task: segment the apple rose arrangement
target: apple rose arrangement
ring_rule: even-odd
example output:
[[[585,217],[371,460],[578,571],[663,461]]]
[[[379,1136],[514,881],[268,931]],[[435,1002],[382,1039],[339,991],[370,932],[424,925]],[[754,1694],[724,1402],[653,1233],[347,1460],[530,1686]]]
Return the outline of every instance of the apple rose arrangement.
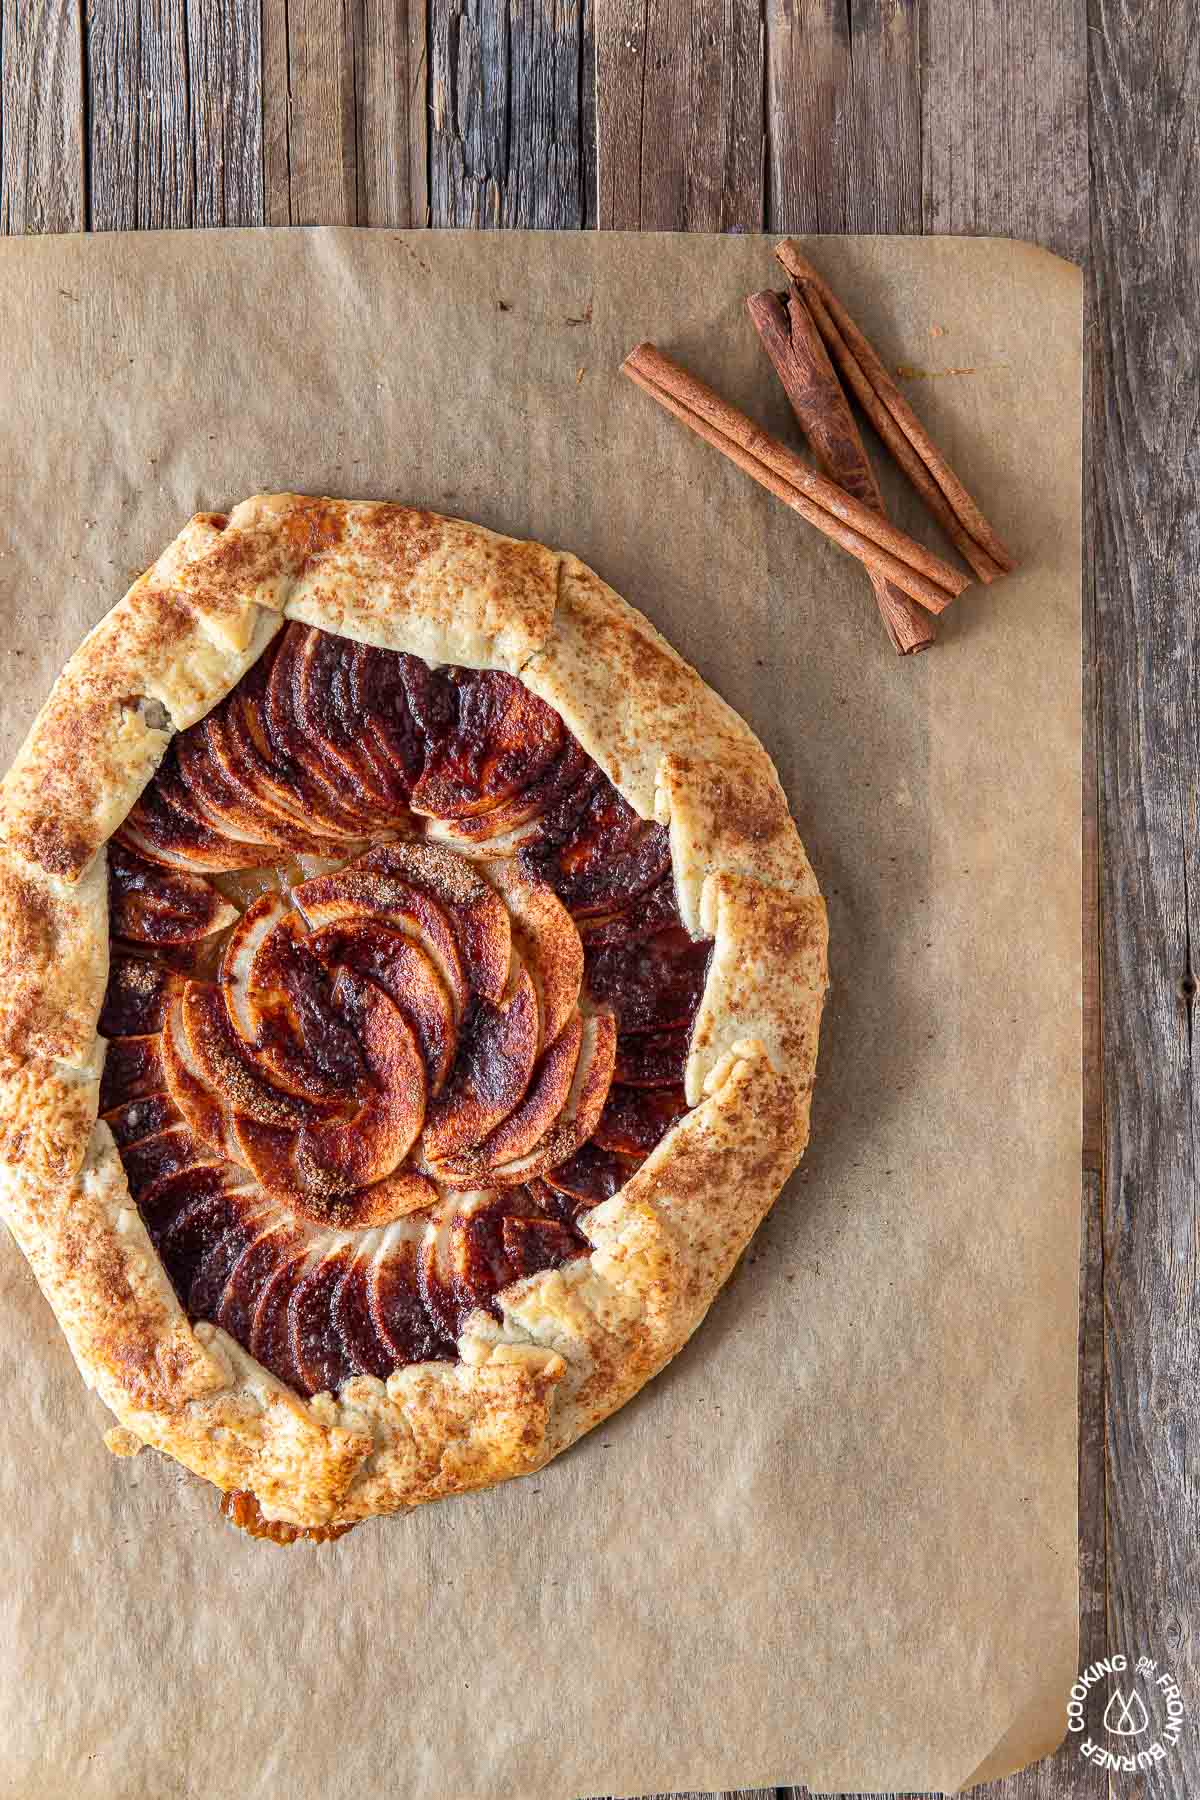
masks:
[[[217,1323],[287,1384],[310,1396],[362,1373],[384,1378],[400,1364],[452,1357],[464,1319],[513,1281],[588,1252],[577,1217],[619,1190],[686,1108],[683,1072],[711,946],[681,928],[665,828],[636,814],[547,704],[503,671],[442,667],[293,622],[220,705],[178,737],[110,846],[111,973],[100,1028],[109,1041],[100,1101],[142,1218],[188,1315]]]

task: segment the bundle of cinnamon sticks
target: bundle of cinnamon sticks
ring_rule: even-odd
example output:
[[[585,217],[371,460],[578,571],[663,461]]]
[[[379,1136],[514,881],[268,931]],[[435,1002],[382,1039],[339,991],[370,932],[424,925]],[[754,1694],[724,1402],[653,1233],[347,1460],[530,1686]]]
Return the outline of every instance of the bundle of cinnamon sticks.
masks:
[[[624,361],[621,371],[699,435],[864,565],[893,646],[903,655],[926,649],[935,639],[933,620],[971,580],[890,523],[847,396],[850,392],[975,577],[988,584],[1015,567],[1007,550],[926,432],[874,349],[826,283],[789,239],[776,246],[776,254],[790,279],[787,293],[761,292],[748,297],[747,308],[818,465],[818,470],[649,343],[639,344]]]

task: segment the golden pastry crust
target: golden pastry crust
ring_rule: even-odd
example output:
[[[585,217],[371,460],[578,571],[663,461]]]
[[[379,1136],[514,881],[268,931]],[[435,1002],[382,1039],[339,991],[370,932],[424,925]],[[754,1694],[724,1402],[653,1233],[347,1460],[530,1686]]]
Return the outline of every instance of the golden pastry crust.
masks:
[[[37,1058],[78,1066],[91,1057],[108,971],[108,923],[106,858],[96,855],[85,873],[72,883],[49,874],[35,863],[28,863],[0,842],[0,1065]]]
[[[121,1455],[150,1443],[223,1488],[252,1490],[267,1518],[304,1526],[340,1525],[534,1471],[623,1403],[676,1353],[699,1322],[805,1147],[826,972],[825,908],[768,756],[751,732],[643,618],[574,557],[396,504],[270,495],[194,520],[71,657],[0,790],[0,1209],[54,1309],[84,1376],[119,1420],[108,1440]],[[715,940],[687,1068],[688,1111],[621,1190],[581,1221],[592,1254],[514,1283],[498,1296],[501,1317],[471,1313],[458,1342],[460,1361],[405,1365],[384,1381],[361,1376],[305,1402],[214,1325],[189,1324],[134,1205],[109,1128],[96,1118],[104,1044],[96,1034],[109,953],[104,846],[152,776],[174,732],[202,718],[243,675],[286,618],[433,661],[505,670],[550,704],[639,814],[667,826],[680,914],[690,934]]]
[[[84,640],[61,673],[0,788],[0,835],[17,855],[52,876],[74,882],[121,822],[159,764],[173,733],[200,719],[250,667],[281,621],[238,593],[232,582],[224,589],[202,583],[188,587],[189,570],[219,553],[226,521],[221,515],[198,515]]]
[[[753,876],[721,870],[706,877],[700,909],[700,929],[714,942],[702,1001],[693,1028],[685,1085],[689,1103],[697,1103],[713,1070],[734,1043],[747,1038],[760,1044],[775,1069],[796,1072],[815,1068],[819,1012],[795,1006],[793,995],[823,993],[827,978],[825,904],[819,895],[783,895]]]

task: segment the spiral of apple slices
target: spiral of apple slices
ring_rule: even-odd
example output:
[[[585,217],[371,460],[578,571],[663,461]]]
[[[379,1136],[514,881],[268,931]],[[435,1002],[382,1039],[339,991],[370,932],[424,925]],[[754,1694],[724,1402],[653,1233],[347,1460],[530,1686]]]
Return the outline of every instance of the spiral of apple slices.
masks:
[[[227,936],[215,981],[185,979],[164,1011],[158,1055],[165,1090],[190,1133],[217,1156],[246,1168],[266,1193],[309,1222],[351,1228],[381,1225],[434,1203],[435,1188],[517,1185],[570,1157],[599,1123],[616,1062],[616,1022],[609,1009],[580,1010],[583,953],[576,927],[553,893],[507,870],[499,877],[514,911],[475,868],[431,845],[396,844],[373,850],[340,870],[254,899]],[[135,1054],[125,1038],[112,1067]]]
[[[710,951],[680,928],[665,828],[638,816],[545,704],[501,671],[441,668],[292,623],[220,705],[173,741],[163,764],[109,848],[112,967],[100,1028],[109,1041],[100,1100],[145,1224],[188,1313],[218,1323],[297,1392],[314,1393],[361,1373],[385,1377],[402,1363],[454,1356],[464,1320],[514,1281],[588,1251],[579,1218],[621,1188],[683,1111],[686,1053]]]

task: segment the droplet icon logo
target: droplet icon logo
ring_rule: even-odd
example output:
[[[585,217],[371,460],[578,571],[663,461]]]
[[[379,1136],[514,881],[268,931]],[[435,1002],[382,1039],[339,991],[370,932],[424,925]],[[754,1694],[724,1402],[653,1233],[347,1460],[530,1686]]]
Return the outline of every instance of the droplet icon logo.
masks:
[[[1103,1718],[1103,1728],[1111,1735],[1121,1737],[1137,1737],[1149,1727],[1149,1718],[1145,1705],[1140,1695],[1133,1689],[1126,1697],[1118,1687],[1109,1698]]]

